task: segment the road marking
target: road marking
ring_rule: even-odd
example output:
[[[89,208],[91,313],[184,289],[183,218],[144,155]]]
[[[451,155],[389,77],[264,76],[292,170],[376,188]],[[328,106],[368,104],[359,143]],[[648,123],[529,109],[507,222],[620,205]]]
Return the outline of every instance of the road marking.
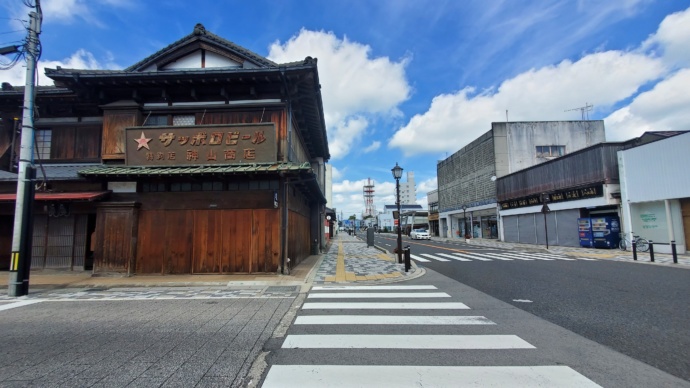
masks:
[[[425,259],[415,255],[410,254],[410,257],[415,260],[421,262],[430,262],[430,260]]]
[[[514,253],[510,253],[502,252],[500,253],[509,257],[524,257],[521,255],[525,255],[527,253],[520,254]],[[530,257],[537,260],[553,261],[556,259],[544,257],[541,257],[530,255]]]
[[[42,302],[39,300],[23,300],[25,301],[21,301],[2,305],[0,305],[0,311],[7,310],[14,308],[17,308],[37,303]]]
[[[504,258],[504,255],[500,254],[484,253],[482,254],[485,256],[499,259]],[[531,261],[535,260],[532,258],[528,258],[521,256],[514,255],[516,256],[511,256],[510,258],[518,260]]]
[[[318,290],[345,290],[349,291],[356,290],[424,290],[437,289],[437,287],[430,285],[391,285],[385,286],[380,286],[314,286],[311,291]]]
[[[550,254],[538,253],[530,253],[528,254],[532,257],[537,257],[550,258],[558,260],[575,261],[577,259],[567,258],[561,255]]]
[[[463,386],[482,387],[522,387],[526,388],[547,387],[576,388],[592,388],[600,386],[568,366],[449,366],[389,365],[385,366],[363,365],[272,365],[262,386],[266,388],[282,387],[291,388],[319,388],[325,386],[337,388],[373,386],[384,387],[457,387]]]
[[[301,316],[297,317],[294,323],[298,325],[339,325],[343,324],[352,325],[494,325],[495,323],[482,316],[417,316],[365,315],[312,315],[310,316]]]
[[[493,259],[492,259],[481,257],[470,255],[459,253],[452,253],[455,255],[462,256],[470,259],[484,261],[493,261]]]
[[[410,302],[394,303],[379,303],[357,302],[352,302],[350,303],[307,303],[303,304],[302,309],[366,309],[383,310],[387,309],[394,310],[403,310],[407,309],[418,310],[422,309],[431,310],[443,310],[466,309],[470,309],[466,304],[453,302],[447,303],[414,303]]]
[[[438,257],[430,254],[421,254],[419,255],[423,256],[439,261],[450,261],[450,260],[443,258]]]
[[[439,256],[448,257],[454,260],[463,261],[473,261],[471,260],[466,258],[458,257],[460,256],[455,256],[450,254],[438,253]]]
[[[447,293],[441,292],[437,292],[435,293],[310,293],[307,298],[375,298],[427,298],[450,297]]]
[[[537,349],[533,346],[515,335],[349,335],[338,334],[334,335],[288,335],[281,348],[318,349]]]

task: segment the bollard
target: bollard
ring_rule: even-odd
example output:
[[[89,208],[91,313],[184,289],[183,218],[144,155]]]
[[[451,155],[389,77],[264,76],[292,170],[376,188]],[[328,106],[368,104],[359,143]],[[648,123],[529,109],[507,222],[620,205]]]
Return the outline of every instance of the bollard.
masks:
[[[403,251],[404,251],[404,258],[405,272],[408,272],[411,267],[411,264],[410,259],[411,261],[410,254],[410,247],[408,246],[406,246]]]
[[[636,240],[635,236],[633,236],[632,247],[633,257],[634,261],[637,261],[637,255],[636,244]]]
[[[673,239],[673,241],[671,241],[671,247],[672,251],[673,263],[677,264],[678,263],[676,247],[676,243]]]
[[[650,258],[651,262],[654,262],[654,256],[653,241],[651,240],[649,240],[649,248]]]

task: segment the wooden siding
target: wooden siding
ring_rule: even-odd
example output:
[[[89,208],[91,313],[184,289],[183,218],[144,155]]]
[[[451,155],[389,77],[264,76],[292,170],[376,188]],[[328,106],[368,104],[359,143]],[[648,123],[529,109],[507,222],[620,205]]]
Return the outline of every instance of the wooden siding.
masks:
[[[105,204],[97,209],[97,217],[95,239],[96,237],[94,256],[94,273],[105,272],[130,272],[136,243],[138,210],[135,203],[124,203],[122,204]]]
[[[139,110],[130,110],[124,111],[118,110],[116,111],[105,111],[103,121],[102,146],[102,159],[124,159],[125,155],[125,133],[124,128],[129,127],[136,126],[141,122]]]
[[[215,209],[254,209],[273,208],[273,191],[269,190],[255,190],[250,191],[240,191],[176,192],[148,193],[138,193],[138,200],[144,210],[156,210],[197,209],[209,209],[210,205]]]
[[[52,129],[51,150],[50,160],[64,160],[68,161],[75,160],[83,161],[84,160],[96,160],[99,158],[100,144],[100,127],[57,127]]]
[[[32,245],[32,269],[68,269],[83,270],[86,256],[87,214],[79,214],[66,217],[51,218],[46,215],[38,215],[34,217]]]
[[[690,198],[686,198],[680,200],[683,223],[684,239],[685,239],[686,251],[690,251]]]
[[[251,209],[227,210],[141,210],[136,260],[138,273],[180,274],[187,273],[242,273],[277,272],[279,265],[280,239],[279,213],[277,209]]]
[[[497,181],[497,195],[498,201],[503,201],[541,193],[589,185],[597,183],[615,184],[619,183],[619,175],[617,157],[617,152],[625,147],[621,143],[607,144],[602,144],[585,149],[500,178]]]
[[[303,260],[310,255],[310,226],[309,217],[305,216],[293,211],[290,211],[288,217],[288,256],[291,260],[290,266],[293,268]]]

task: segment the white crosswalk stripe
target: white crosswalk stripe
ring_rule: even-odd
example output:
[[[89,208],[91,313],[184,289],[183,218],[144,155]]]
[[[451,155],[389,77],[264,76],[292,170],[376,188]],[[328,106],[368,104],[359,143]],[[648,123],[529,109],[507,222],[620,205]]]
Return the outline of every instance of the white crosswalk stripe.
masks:
[[[419,256],[411,254],[411,258],[419,262],[425,262],[442,261],[440,262],[457,261],[467,262],[476,261],[495,261],[493,260],[508,261],[520,260],[523,261],[553,261],[557,260],[572,261],[582,260],[589,261],[596,261],[599,259],[580,257],[571,257],[557,254],[533,252],[504,252],[484,252],[480,253],[474,252],[464,252],[436,253],[432,254],[424,253],[419,254]]]
[[[538,350],[535,346],[516,335],[500,332],[502,327],[484,316],[462,314],[470,308],[460,302],[356,302],[349,299],[364,298],[414,298],[414,293],[424,298],[434,295],[449,297],[446,292],[427,292],[438,288],[427,285],[385,285],[387,286],[314,287],[306,298],[338,298],[342,301],[325,303],[307,301],[302,307],[273,359],[276,364],[270,365],[262,387],[303,387],[420,386],[469,386],[482,387],[505,386],[536,387],[548,386],[571,387],[599,387],[595,383],[566,365],[524,365],[523,357]],[[518,365],[474,365],[472,353],[488,351],[511,352]],[[461,364],[466,360],[472,364],[445,366],[429,365],[413,356],[423,350],[441,351]],[[359,352],[387,354],[382,364],[393,355],[399,355],[401,360],[415,360],[411,364],[377,365],[378,358],[363,358],[359,365],[352,365],[353,360],[357,363]],[[279,360],[321,360],[324,351],[328,351],[328,365],[318,365],[319,361],[302,365]],[[386,309],[401,311],[405,314],[385,314]]]
[[[423,256],[439,261],[449,261],[451,260],[447,259],[436,256],[429,254],[420,254]]]
[[[463,261],[471,261],[471,259],[464,258],[452,255],[450,254],[440,253],[437,255],[450,258],[454,260]]]
[[[413,259],[420,262],[430,262],[430,260],[424,258],[411,254],[410,255],[411,259]]]

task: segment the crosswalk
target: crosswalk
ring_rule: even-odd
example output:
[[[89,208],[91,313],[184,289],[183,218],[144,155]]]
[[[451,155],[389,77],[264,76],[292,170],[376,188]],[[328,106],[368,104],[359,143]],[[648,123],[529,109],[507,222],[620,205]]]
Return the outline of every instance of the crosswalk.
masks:
[[[449,294],[432,285],[382,285],[378,286],[314,286],[284,339],[281,348],[277,350],[262,386],[267,388],[280,387],[450,387],[465,386],[482,387],[505,386],[536,387],[554,386],[563,387],[598,387],[598,385],[567,365],[546,365],[542,359],[539,365],[529,365],[524,361],[539,349],[515,334],[505,332],[497,323],[484,316],[473,314],[470,306],[454,300]],[[509,352],[519,361],[514,365],[478,365],[476,359],[485,359],[486,352]],[[437,355],[443,360],[453,360],[434,364],[432,355]],[[411,297],[418,301],[408,302]]]
[[[574,257],[563,255],[547,253],[519,252],[521,253],[507,252],[497,252],[493,253],[485,252],[470,252],[464,251],[462,252],[435,253],[433,254],[424,253],[416,254],[410,254],[411,259],[420,262],[447,262],[460,261],[458,262],[487,261],[555,261],[559,260],[566,261],[575,261],[579,260],[588,261],[596,261],[597,259],[585,257]]]

